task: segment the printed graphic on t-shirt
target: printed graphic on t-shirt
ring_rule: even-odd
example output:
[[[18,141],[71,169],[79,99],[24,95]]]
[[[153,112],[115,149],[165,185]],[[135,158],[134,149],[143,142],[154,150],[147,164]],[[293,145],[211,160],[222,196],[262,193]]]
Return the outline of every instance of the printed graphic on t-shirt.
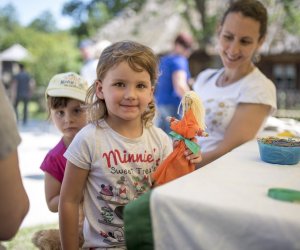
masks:
[[[223,101],[217,101],[213,99],[208,99],[204,104],[206,108],[206,123],[211,125],[207,128],[207,132],[210,134],[211,134],[220,127],[222,127],[222,124],[225,119],[226,121],[226,119],[228,108],[229,107],[227,103]]]
[[[124,231],[124,227],[119,227],[121,228],[117,228],[112,231],[105,232],[103,231],[100,232],[100,237],[101,235],[104,239],[103,242],[109,245],[116,246],[121,246],[125,245]]]
[[[97,221],[101,224],[99,235],[103,238],[103,242],[112,246],[117,246],[124,245],[123,212],[124,206],[132,200],[136,199],[141,195],[149,190],[151,186],[150,174],[151,174],[161,162],[160,155],[156,149],[150,150],[149,152],[145,150],[141,153],[124,151],[120,151],[118,148],[107,152],[102,152],[101,155],[102,165],[104,172],[103,174],[112,175],[106,182],[99,183],[99,189],[97,195],[101,210],[99,213]]]

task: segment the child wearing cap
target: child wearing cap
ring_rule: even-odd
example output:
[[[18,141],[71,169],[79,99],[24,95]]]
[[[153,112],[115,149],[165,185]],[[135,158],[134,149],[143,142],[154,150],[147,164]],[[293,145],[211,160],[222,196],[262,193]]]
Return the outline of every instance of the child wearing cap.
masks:
[[[58,207],[61,185],[63,180],[66,164],[66,159],[63,155],[76,134],[79,130],[87,124],[87,118],[86,111],[84,107],[88,86],[87,81],[77,74],[72,72],[68,72],[55,75],[50,81],[45,93],[49,116],[57,128],[62,134],[62,138],[54,148],[49,151],[40,167],[45,172],[45,196],[48,207],[51,212],[58,212]]]
[[[67,159],[62,156],[78,131],[87,124],[87,118],[85,109],[82,107],[85,102],[88,87],[88,83],[82,77],[77,74],[72,72],[67,73],[57,74],[51,79],[45,93],[49,115],[54,124],[62,134],[62,137],[58,144],[47,154],[40,168],[45,172],[45,192],[47,204],[50,211],[54,212],[58,212],[58,206],[60,189],[64,174]]]

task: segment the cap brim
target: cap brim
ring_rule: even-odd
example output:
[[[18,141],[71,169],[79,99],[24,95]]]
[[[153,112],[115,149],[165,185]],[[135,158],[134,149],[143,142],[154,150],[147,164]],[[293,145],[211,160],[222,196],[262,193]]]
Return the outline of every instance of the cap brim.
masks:
[[[52,97],[66,97],[78,100],[84,102],[85,102],[86,94],[83,93],[74,89],[65,89],[67,90],[59,89],[51,89],[46,91],[46,98],[47,96],[48,95]]]

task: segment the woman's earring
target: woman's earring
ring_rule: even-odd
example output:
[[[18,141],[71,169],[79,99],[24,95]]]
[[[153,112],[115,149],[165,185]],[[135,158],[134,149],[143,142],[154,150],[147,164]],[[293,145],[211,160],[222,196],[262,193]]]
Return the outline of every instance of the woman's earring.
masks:
[[[261,55],[258,53],[256,51],[253,57],[253,62],[255,63],[259,63],[261,59]]]

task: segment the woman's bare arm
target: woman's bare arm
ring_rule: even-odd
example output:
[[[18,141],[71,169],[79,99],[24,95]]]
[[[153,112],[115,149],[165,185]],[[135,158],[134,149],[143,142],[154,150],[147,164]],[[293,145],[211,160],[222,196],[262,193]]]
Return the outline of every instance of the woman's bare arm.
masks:
[[[256,104],[242,103],[244,104],[239,104],[231,121],[225,133],[223,141],[218,144],[217,148],[211,151],[202,154],[203,159],[201,163],[197,165],[197,168],[204,166],[213,161],[217,159],[240,145],[254,138],[264,122],[268,116],[270,112],[271,107],[267,105],[260,104]]]

